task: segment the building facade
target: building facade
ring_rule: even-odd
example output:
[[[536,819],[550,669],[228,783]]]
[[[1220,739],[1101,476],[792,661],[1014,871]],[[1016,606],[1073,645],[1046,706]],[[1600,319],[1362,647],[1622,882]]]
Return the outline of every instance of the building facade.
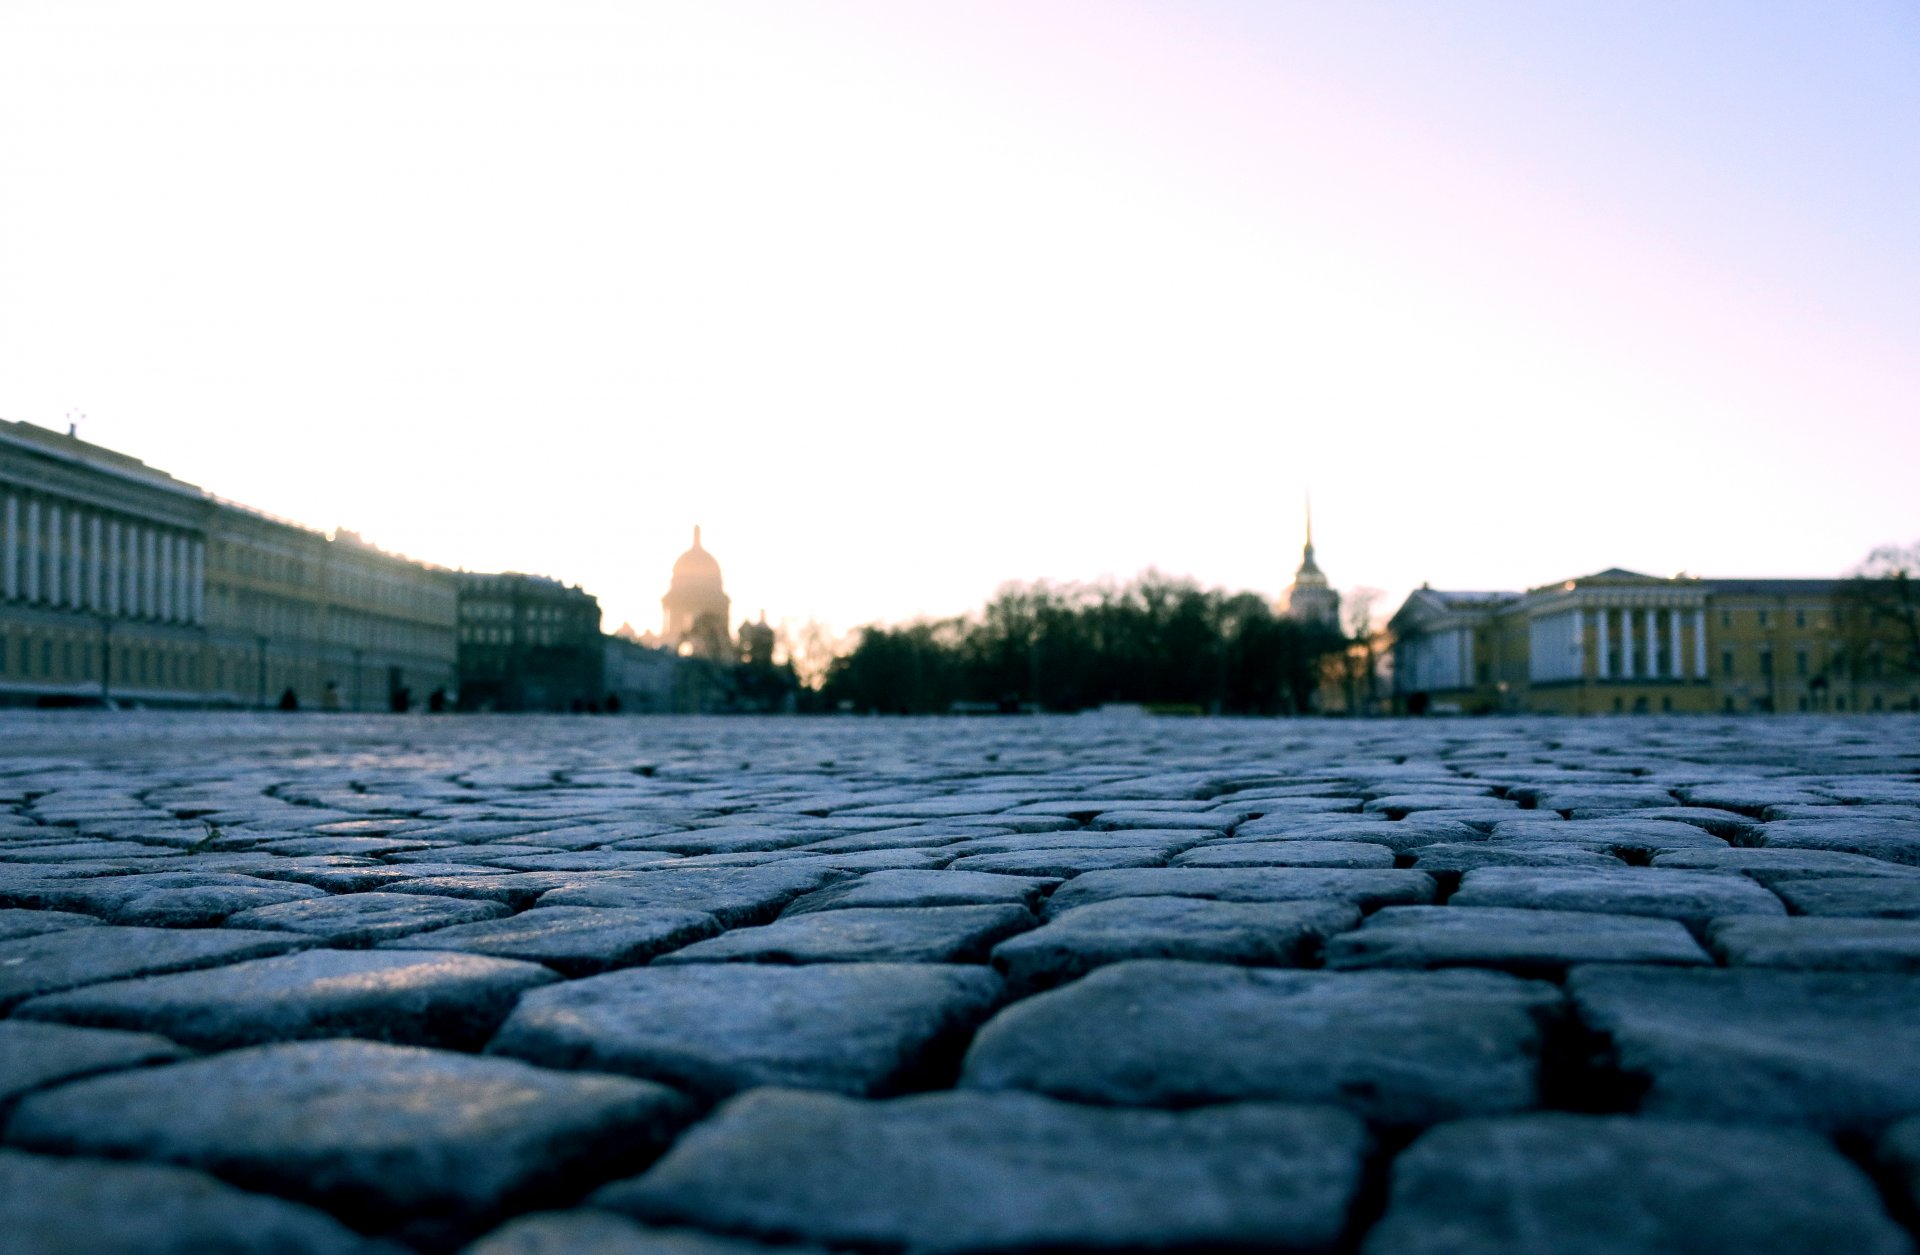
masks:
[[[349,532],[327,535],[229,503],[130,457],[29,424],[0,421],[0,705],[56,705],[109,702],[167,706],[268,706],[290,693],[299,705],[341,709],[388,710],[402,694],[419,695],[454,683],[455,592],[451,574],[380,551]]]
[[[515,573],[488,574],[463,572],[458,575],[460,704],[462,709],[510,712],[556,712],[600,708],[605,696],[605,639],[600,632],[601,611],[596,597],[548,577]]]
[[[1920,709],[1920,679],[1864,672],[1846,659],[1835,608],[1844,581],[1665,578],[1612,569],[1521,593],[1415,590],[1392,619],[1393,688],[1398,709],[1470,712],[1521,711],[1568,714],[1673,712],[1758,713]]]

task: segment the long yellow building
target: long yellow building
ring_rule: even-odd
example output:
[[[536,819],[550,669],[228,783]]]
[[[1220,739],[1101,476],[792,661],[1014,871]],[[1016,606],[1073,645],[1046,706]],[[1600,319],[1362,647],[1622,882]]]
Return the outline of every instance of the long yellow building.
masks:
[[[1755,713],[1920,710],[1920,677],[1899,674],[1877,657],[1844,652],[1836,609],[1843,580],[1664,578],[1612,569],[1523,592],[1415,590],[1391,620],[1394,703],[1399,710],[1478,713],[1517,711],[1567,714],[1676,712]]]
[[[382,710],[455,686],[457,594],[453,573],[386,553],[343,530],[331,536],[225,501],[123,454],[28,424],[0,421],[0,705],[53,705],[102,702],[243,707],[275,705],[290,691],[301,707]]]

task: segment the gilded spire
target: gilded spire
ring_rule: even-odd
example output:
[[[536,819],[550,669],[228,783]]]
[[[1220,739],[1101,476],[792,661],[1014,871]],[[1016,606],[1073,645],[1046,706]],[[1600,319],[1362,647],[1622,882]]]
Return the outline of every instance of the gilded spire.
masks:
[[[693,542],[692,546],[695,550],[701,548],[701,529],[699,525],[695,525],[693,531]]]

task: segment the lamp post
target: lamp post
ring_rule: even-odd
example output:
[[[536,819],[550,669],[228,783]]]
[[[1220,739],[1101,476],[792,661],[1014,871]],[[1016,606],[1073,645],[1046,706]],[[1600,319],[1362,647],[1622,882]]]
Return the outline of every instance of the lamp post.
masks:
[[[111,636],[112,618],[107,615],[100,615],[101,640],[100,644],[101,654],[101,699],[103,707],[112,708],[111,688],[112,656]]]

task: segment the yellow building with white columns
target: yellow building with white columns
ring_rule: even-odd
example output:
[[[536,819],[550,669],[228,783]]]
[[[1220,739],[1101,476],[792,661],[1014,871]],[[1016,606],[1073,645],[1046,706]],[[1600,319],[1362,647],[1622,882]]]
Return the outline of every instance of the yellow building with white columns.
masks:
[[[1411,594],[1392,620],[1395,708],[1411,712],[1668,713],[1760,713],[1920,709],[1920,679],[1867,671],[1844,657],[1833,604],[1845,581],[1664,578],[1615,569],[1521,592],[1456,592],[1422,588]]]

